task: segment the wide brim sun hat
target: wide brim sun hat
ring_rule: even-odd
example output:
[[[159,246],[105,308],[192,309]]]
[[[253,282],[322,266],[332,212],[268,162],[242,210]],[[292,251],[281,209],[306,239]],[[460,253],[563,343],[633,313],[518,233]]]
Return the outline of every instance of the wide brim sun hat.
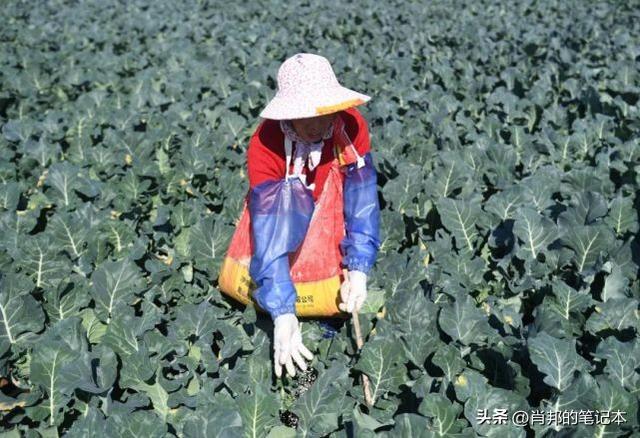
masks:
[[[259,115],[263,118],[277,120],[286,120],[307,118],[330,114],[363,104],[370,100],[370,96],[363,94],[342,86],[338,81],[328,59],[318,55],[305,53],[299,53],[287,59],[278,70],[276,94]]]

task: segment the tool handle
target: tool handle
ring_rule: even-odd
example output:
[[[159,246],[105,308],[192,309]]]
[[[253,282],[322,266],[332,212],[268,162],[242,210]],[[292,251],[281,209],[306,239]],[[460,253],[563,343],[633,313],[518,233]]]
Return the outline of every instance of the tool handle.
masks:
[[[370,382],[368,376],[364,373],[362,373],[362,381],[364,393],[365,402],[367,406],[372,407],[374,402],[371,395]],[[354,330],[356,335],[356,344],[359,352],[362,349],[363,343],[359,321],[358,313],[356,311],[352,314]]]
[[[359,316],[357,312],[352,312],[352,319],[356,340],[356,345],[359,353],[362,348],[363,346],[363,340],[360,326],[359,321]],[[374,402],[371,395],[370,382],[368,376],[364,373],[361,374],[365,401],[368,407],[372,407]],[[348,283],[348,277],[346,268],[343,271],[344,281]]]

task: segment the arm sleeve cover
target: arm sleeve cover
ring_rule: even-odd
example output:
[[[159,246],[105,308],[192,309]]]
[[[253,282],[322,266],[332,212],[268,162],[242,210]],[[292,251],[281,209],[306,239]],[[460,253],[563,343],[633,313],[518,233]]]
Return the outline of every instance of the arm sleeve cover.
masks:
[[[303,185],[299,179],[288,180],[265,181],[250,190],[248,206],[251,222],[253,245],[253,253],[250,265],[250,274],[257,286],[253,296],[259,306],[270,314],[273,319],[284,313],[295,313],[296,291],[290,276],[289,253],[295,251],[304,240],[314,208],[312,195]]]
[[[343,255],[343,264],[350,270],[357,270],[368,273],[375,261],[380,244],[379,232],[380,212],[377,191],[377,178],[371,155],[367,152],[364,156],[365,165],[359,169],[355,164],[349,166],[346,173],[343,192],[345,224],[346,234],[341,243],[341,248]]]

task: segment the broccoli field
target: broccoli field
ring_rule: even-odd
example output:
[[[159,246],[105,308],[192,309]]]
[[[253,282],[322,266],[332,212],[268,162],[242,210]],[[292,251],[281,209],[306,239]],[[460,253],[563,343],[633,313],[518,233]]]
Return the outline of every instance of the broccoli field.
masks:
[[[640,353],[640,248],[638,212],[640,208],[640,3],[567,0],[388,2],[299,1],[227,2],[206,1],[7,1],[0,8],[0,426],[5,437],[294,437],[443,437],[640,437]],[[379,186],[382,246],[368,282],[369,295],[359,318],[366,343],[358,352],[350,319],[303,320],[303,343],[315,354],[310,371],[277,381],[272,371],[272,324],[268,315],[233,302],[218,291],[217,276],[247,191],[246,150],[263,105],[274,95],[279,64],[295,52],[313,52],[328,58],[342,84],[373,96],[360,110],[368,121]],[[361,375],[369,377],[374,405],[365,405]],[[517,425],[512,413],[527,412],[528,420]]]

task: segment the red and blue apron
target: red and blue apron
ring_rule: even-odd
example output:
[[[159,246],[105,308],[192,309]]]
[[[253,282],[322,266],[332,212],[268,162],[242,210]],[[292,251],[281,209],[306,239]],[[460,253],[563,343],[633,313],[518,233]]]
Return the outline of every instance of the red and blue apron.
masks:
[[[376,174],[369,152],[361,158],[345,132],[343,123],[337,117],[333,135],[334,156],[319,199],[314,203],[311,191],[305,184],[303,176],[289,174],[293,143],[285,136],[286,174],[284,179],[265,182],[253,188],[248,195],[222,267],[218,282],[222,292],[244,304],[252,301],[274,318],[280,314],[294,312],[299,316],[328,317],[343,314],[338,308],[340,301],[339,288],[343,278],[343,268],[360,270],[367,273],[373,264],[379,247],[379,209],[376,185]]]

